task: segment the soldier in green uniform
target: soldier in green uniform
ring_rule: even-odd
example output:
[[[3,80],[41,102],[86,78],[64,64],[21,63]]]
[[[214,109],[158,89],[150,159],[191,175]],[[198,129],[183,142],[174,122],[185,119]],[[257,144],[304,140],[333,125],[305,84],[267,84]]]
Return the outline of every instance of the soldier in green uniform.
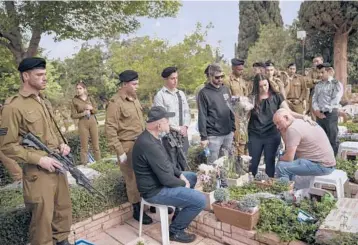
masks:
[[[59,173],[56,169],[62,169],[62,164],[56,160],[48,156],[46,152],[32,148],[23,146],[19,143],[21,139],[20,133],[26,133],[30,132],[35,135],[50,149],[59,151],[62,155],[67,155],[71,152],[69,146],[64,143],[61,138],[54,122],[52,108],[50,102],[39,92],[46,88],[46,63],[44,59],[32,57],[22,60],[18,68],[22,82],[21,88],[18,94],[6,100],[2,114],[3,118],[1,126],[8,129],[7,135],[0,137],[0,147],[2,152],[8,157],[16,161],[25,163],[23,171],[23,189],[25,205],[31,211],[32,215],[29,234],[31,245],[69,245],[68,238],[72,222],[71,202],[67,178],[67,175]]]
[[[306,98],[306,87],[305,82],[303,77],[297,74],[296,73],[296,66],[293,62],[288,65],[288,85],[286,88],[287,102],[291,110],[297,113],[302,114],[303,114],[305,109],[304,106],[304,102]]]
[[[269,60],[265,62],[266,76],[267,76],[272,89],[273,89],[274,92],[282,94],[283,97],[286,98],[285,89],[285,85],[283,81],[275,75],[276,71],[274,65],[275,64],[271,61]]]
[[[129,201],[133,206],[133,218],[139,221],[140,215],[140,206],[141,198],[138,190],[135,176],[132,165],[132,150],[136,139],[145,130],[144,120],[142,112],[142,107],[137,97],[136,92],[139,82],[138,77],[138,73],[132,70],[126,70],[119,75],[119,84],[122,85],[118,92],[110,100],[106,111],[105,132],[107,138],[108,146],[116,152],[120,168],[126,183],[126,190]],[[152,220],[148,215],[144,213],[143,220],[143,224],[151,224]]]
[[[252,90],[251,86],[252,82],[246,81],[243,77],[243,72],[245,61],[235,58],[231,60],[232,66],[232,72],[229,76],[229,80],[228,80],[227,84],[230,90],[232,96],[238,97],[243,96],[249,96]],[[235,120],[236,130],[234,134],[234,140],[237,152],[239,156],[245,155],[246,143],[248,138],[247,133],[247,129],[243,128],[243,126],[240,122],[244,119],[240,118],[235,112]]]

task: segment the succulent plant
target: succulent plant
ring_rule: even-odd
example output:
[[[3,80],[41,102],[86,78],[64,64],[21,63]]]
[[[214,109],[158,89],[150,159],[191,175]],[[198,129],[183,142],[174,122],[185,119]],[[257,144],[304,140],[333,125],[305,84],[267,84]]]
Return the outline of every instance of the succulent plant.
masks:
[[[216,189],[214,193],[214,198],[217,202],[221,202],[228,201],[229,197],[229,193],[227,189],[223,188],[218,188],[220,189]]]
[[[254,179],[257,181],[265,181],[269,180],[269,176],[264,172],[261,171],[257,173]]]
[[[252,212],[254,208],[258,206],[260,203],[259,199],[252,197],[244,197],[242,200],[238,201],[238,206],[239,210],[240,210],[244,212]]]

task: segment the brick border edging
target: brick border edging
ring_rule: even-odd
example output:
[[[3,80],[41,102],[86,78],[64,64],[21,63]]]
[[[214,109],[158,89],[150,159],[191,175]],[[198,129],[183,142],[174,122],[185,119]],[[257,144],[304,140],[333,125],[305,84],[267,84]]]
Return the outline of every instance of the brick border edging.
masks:
[[[202,211],[192,222],[189,227],[191,231],[204,237],[207,237],[217,241],[223,244],[238,245],[307,245],[306,243],[299,241],[281,242],[279,237],[274,233],[269,233],[261,234],[254,230],[249,231],[218,221],[214,213],[206,211]]]
[[[73,224],[71,227],[71,231],[69,237],[69,241],[72,243],[79,239],[89,239],[97,235],[101,232],[105,231],[107,229],[119,224],[124,224],[124,222],[132,218],[132,206],[128,201],[118,207],[113,208],[100,213],[93,216],[77,223]]]

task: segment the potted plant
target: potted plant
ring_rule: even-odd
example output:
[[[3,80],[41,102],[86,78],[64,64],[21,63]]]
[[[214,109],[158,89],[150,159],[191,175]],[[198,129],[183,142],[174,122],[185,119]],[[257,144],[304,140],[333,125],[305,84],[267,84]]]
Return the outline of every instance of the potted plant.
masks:
[[[230,154],[225,160],[224,165],[227,172],[227,182],[228,186],[241,186],[249,182],[249,175],[247,171],[245,171],[245,166],[251,159],[251,157],[247,156],[238,157],[238,158],[234,157]]]
[[[207,201],[207,204],[205,210],[209,210],[208,211],[212,210],[212,202],[213,204],[215,200],[214,197],[214,192],[217,186],[217,169],[210,165],[202,164],[200,164],[198,170],[199,170],[197,174],[199,185],[199,186],[198,190],[202,192],[206,197]]]
[[[251,197],[245,198],[239,201],[229,200],[229,194],[227,189],[220,188],[215,191],[214,195],[216,202],[212,205],[215,216],[222,222],[247,230],[251,230],[255,227],[258,222],[259,218],[259,200]]]
[[[258,172],[255,177],[253,182],[259,187],[260,187],[264,189],[271,188],[275,187],[275,185],[282,185],[287,186],[287,190],[288,190],[292,191],[294,187],[294,182],[292,181],[290,181],[286,178],[278,178],[280,179],[270,178],[266,173],[262,172]]]

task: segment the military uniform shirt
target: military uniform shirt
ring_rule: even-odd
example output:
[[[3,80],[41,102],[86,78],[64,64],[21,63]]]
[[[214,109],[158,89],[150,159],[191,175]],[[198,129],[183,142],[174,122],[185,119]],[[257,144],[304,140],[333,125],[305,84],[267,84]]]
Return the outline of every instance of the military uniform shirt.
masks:
[[[339,103],[343,95],[343,88],[342,84],[338,81],[330,77],[329,81],[324,81],[326,82],[321,81],[317,84],[316,84],[312,100],[312,106],[314,110],[318,110],[322,112],[332,112],[333,109],[338,108],[339,108]]]
[[[144,122],[142,111],[142,107],[138,99],[132,99],[127,96],[121,89],[120,91],[110,99],[107,109],[105,124],[105,131],[107,139],[108,144],[110,148],[114,149],[118,156],[122,155],[124,151],[121,141],[134,141],[143,131],[145,127]]]
[[[288,84],[286,92],[287,96],[286,96],[288,100],[298,100],[302,103],[306,96],[306,88],[304,79],[300,76],[296,74],[295,74],[291,77],[289,77],[289,84]]]

